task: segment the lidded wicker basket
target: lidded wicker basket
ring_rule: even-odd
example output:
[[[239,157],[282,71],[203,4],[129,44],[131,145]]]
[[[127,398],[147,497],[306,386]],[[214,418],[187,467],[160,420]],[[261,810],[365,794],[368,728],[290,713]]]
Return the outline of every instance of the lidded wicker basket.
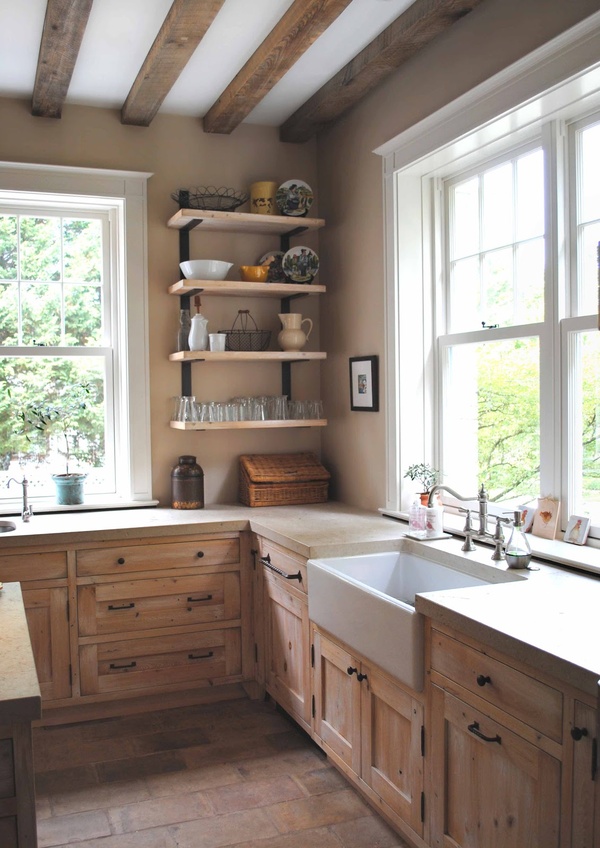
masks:
[[[292,454],[242,455],[239,459],[239,488],[240,502],[251,507],[321,503],[327,501],[330,474],[313,453],[305,452]]]

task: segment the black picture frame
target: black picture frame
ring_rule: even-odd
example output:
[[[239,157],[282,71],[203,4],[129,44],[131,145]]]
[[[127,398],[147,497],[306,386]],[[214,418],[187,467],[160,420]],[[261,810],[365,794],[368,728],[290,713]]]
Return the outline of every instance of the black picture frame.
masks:
[[[378,356],[366,356],[350,357],[349,362],[350,390],[350,405],[351,411],[379,412]]]

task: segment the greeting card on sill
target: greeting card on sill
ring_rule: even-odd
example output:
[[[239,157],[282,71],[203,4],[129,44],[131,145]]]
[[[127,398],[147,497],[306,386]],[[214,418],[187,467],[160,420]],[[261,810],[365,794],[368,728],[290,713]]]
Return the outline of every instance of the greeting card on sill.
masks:
[[[581,545],[585,544],[585,542],[589,533],[591,523],[589,517],[571,515],[569,519],[564,535],[564,541],[569,543]]]
[[[532,530],[532,534],[539,537],[549,539],[554,539],[557,531],[560,508],[560,501],[550,497],[538,498],[538,506],[533,521]]]

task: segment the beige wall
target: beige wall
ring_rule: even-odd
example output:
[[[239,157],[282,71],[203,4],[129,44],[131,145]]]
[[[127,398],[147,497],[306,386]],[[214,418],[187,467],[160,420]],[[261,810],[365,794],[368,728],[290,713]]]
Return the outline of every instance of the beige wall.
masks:
[[[321,270],[330,285],[321,309],[321,335],[329,357],[322,370],[323,395],[327,398],[330,424],[322,436],[322,460],[334,473],[336,497],[348,503],[373,510],[385,504],[385,413],[349,412],[348,356],[378,354],[382,373],[384,369],[384,263],[381,159],[371,151],[600,8],[599,0],[486,0],[453,28],[394,74],[349,114],[319,136],[317,154],[321,213],[328,223],[320,238]],[[382,410],[386,399],[381,391]]]
[[[166,229],[165,223],[178,207],[169,195],[178,188],[206,184],[243,188],[258,179],[272,179],[279,182],[292,178],[304,179],[317,191],[315,144],[293,145],[279,143],[277,129],[242,126],[231,136],[204,134],[199,121],[188,117],[158,116],[149,128],[121,126],[118,111],[66,106],[61,120],[33,118],[25,101],[0,100],[0,160],[143,171],[154,173],[148,184],[148,267],[153,493],[166,506],[170,501],[170,472],[180,454],[193,453],[204,469],[206,503],[237,501],[237,457],[242,453],[282,452],[300,450],[319,450],[319,430],[262,431],[201,433],[174,431],[168,425],[172,397],[180,392],[180,366],[167,360],[174,348],[179,314],[179,300],[166,294],[167,286],[178,279],[178,231]],[[193,367],[193,388],[198,397],[221,400],[236,394],[272,394],[280,391],[280,368],[274,364],[214,365],[209,367],[198,364]],[[278,238],[214,234],[207,237],[195,231],[191,241],[192,258],[223,258],[239,264],[252,264],[269,249],[279,249]],[[231,327],[239,308],[250,308],[261,328],[279,331],[278,300],[257,299],[203,298],[202,309],[214,331]],[[320,396],[318,362],[292,366],[292,384],[295,396],[307,398]],[[316,318],[317,297],[295,302],[294,308]],[[319,350],[318,326],[305,349]],[[305,242],[318,247],[313,236]]]
[[[117,111],[67,106],[60,121],[30,117],[28,102],[0,99],[0,160],[152,171],[148,192],[148,255],[152,447],[154,493],[164,505],[170,501],[170,470],[181,453],[194,453],[205,470],[207,503],[236,501],[238,454],[323,449],[323,460],[333,473],[332,495],[353,505],[374,509],[385,502],[385,413],[349,412],[348,356],[379,354],[382,373],[384,365],[383,236],[381,161],[371,150],[599,8],[600,0],[486,0],[476,9],[374,91],[360,106],[313,142],[302,145],[280,144],[276,129],[242,126],[230,136],[204,134],[197,119],[159,115],[149,128],[123,127]],[[178,316],[178,300],[166,294],[167,285],[177,279],[178,235],[164,226],[176,207],[169,194],[177,188],[209,183],[241,188],[260,178],[280,181],[294,177],[305,179],[318,195],[313,212],[326,218],[327,228],[306,242],[318,250],[321,260],[320,281],[328,286],[327,297],[298,300],[294,308],[313,318],[321,307],[320,342],[317,328],[306,349],[327,349],[329,358],[321,368],[322,392],[330,425],[324,432],[311,430],[189,433],[169,429],[170,397],[180,392],[179,367],[166,359],[173,348]],[[272,393],[278,390],[279,373],[276,365],[194,366],[194,391],[198,397],[220,399],[239,393]],[[203,236],[196,232],[192,237],[193,258],[221,258],[246,265],[277,245],[265,237]],[[202,309],[214,330],[230,327],[238,308],[250,308],[262,327],[278,331],[277,301],[204,299]],[[293,368],[294,395],[307,398],[319,395],[319,365],[307,363]]]

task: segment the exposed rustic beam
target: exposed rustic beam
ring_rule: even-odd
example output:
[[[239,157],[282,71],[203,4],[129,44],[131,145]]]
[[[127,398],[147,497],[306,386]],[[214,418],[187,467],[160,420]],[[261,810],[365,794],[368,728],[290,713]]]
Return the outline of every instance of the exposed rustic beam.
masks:
[[[204,131],[212,133],[231,133],[305,52],[317,38],[321,35],[349,4],[352,0],[296,0],[267,37],[205,115],[203,122]]]
[[[122,123],[143,126],[149,126],[165,98],[186,65],[223,4],[224,0],[175,0],[137,76],[122,108],[121,117]]]
[[[338,118],[360,100],[384,79],[428,43],[479,4],[482,0],[417,0],[411,6],[295,112],[280,128],[280,140],[288,142],[304,142],[326,125]]]
[[[60,118],[91,9],[93,0],[48,0],[41,41],[32,100],[32,115],[44,117]]]

